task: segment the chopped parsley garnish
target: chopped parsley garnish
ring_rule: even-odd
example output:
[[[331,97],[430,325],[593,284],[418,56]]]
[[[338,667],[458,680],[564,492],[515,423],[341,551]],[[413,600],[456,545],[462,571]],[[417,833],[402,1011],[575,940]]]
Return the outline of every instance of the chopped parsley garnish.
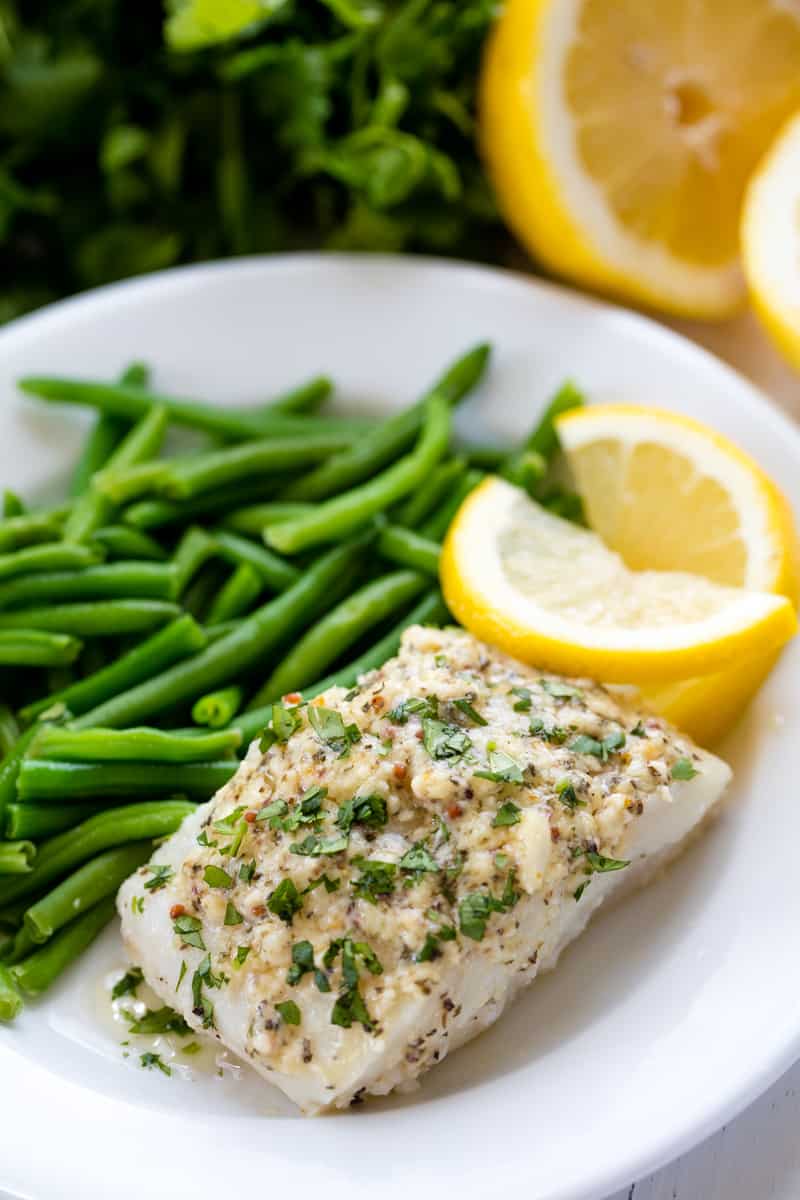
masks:
[[[206,954],[198,966],[192,978],[193,1014],[202,1018],[203,1028],[211,1028],[214,1024],[214,1013],[213,1006],[207,997],[203,996],[203,987],[214,988],[220,988],[228,981],[224,975],[217,975],[212,971],[210,955]]]
[[[163,1062],[159,1054],[147,1051],[140,1056],[140,1064],[142,1068],[148,1069],[155,1068],[162,1072],[165,1076],[171,1076],[172,1072],[170,1066]]]
[[[133,896],[131,900],[131,910],[138,915],[143,915],[145,898],[144,896]]]
[[[563,727],[555,725],[548,728],[541,717],[535,716],[531,718],[529,725],[530,732],[533,736],[537,736],[550,743],[560,745],[565,741],[568,735],[568,730]]]
[[[338,890],[341,885],[341,881],[339,877],[330,877],[326,873],[311,881],[303,890],[300,894],[303,895],[307,894],[319,887],[324,885],[326,892],[330,894]]]
[[[532,706],[532,694],[529,688],[522,687],[513,687],[510,692],[518,698],[513,707],[514,711],[519,712],[529,712]]]
[[[151,1035],[169,1033],[173,1033],[179,1036],[185,1036],[191,1033],[191,1029],[182,1016],[168,1005],[156,1010],[147,1010],[141,1017],[134,1020],[128,1027],[128,1033]]]
[[[181,962],[181,966],[179,972],[175,988],[176,993],[178,991],[183,980],[187,972],[187,964],[185,958]]]
[[[143,980],[143,973],[140,968],[133,966],[112,986],[111,995],[112,1000],[117,999],[125,995],[135,995],[138,987]]]
[[[201,933],[202,923],[199,918],[186,914],[182,914],[173,921],[173,931],[181,937],[182,943],[202,950],[206,949]]]
[[[275,1004],[276,1010],[287,1025],[299,1026],[301,1023],[301,1016],[300,1009],[294,1001],[290,1000]]]
[[[630,732],[631,736],[635,736],[641,738],[648,737],[647,733],[640,718],[635,727]]]
[[[285,744],[290,738],[303,724],[297,707],[286,708],[282,703],[274,703],[272,707],[271,718],[260,739],[260,749],[264,754],[276,743]]]
[[[207,865],[204,870],[204,881],[211,887],[224,888],[228,888],[232,886],[234,881],[232,877],[223,869],[215,865]]]
[[[348,836],[344,834],[328,838],[323,838],[316,834],[309,834],[302,842],[290,844],[290,852],[302,856],[318,857],[324,855],[331,855],[339,853],[347,849],[348,843]]]
[[[239,806],[226,816],[214,822],[212,827],[215,832],[232,836],[232,841],[226,846],[220,848],[220,854],[235,856],[238,852],[248,828],[247,823],[243,818],[245,810],[244,806]]]
[[[294,832],[302,823],[318,826],[322,819],[322,801],[327,796],[328,788],[323,786],[313,786],[304,793],[291,811],[286,801],[282,799],[278,799],[261,809],[256,818],[258,824],[268,820],[271,829],[286,832]]]
[[[457,709],[463,713],[477,726],[487,726],[488,722],[481,714],[477,712],[468,698],[464,697],[453,700],[452,703]]]
[[[698,773],[689,758],[683,757],[677,760],[673,765],[671,771],[672,778],[676,780],[687,781],[693,779]]]
[[[430,756],[437,760],[449,759],[461,757],[472,749],[472,743],[468,735],[458,726],[431,719],[426,718],[422,720],[423,736],[423,743]]]
[[[269,910],[290,925],[295,914],[302,909],[303,900],[294,883],[290,878],[284,878],[269,896],[267,906]]]
[[[403,701],[387,714],[387,719],[397,724],[405,725],[411,715],[415,715],[421,718],[436,719],[438,715],[439,704],[437,696],[423,697],[412,697]]]
[[[323,706],[311,705],[308,710],[309,722],[320,740],[326,744],[341,757],[345,757],[349,753],[350,747],[361,739],[361,732],[356,724],[345,725],[341,715],[338,711]]]
[[[157,891],[164,887],[174,876],[174,868],[168,864],[151,864],[145,869],[152,873],[152,878],[143,884],[145,890]]]
[[[331,1013],[331,1024],[350,1029],[354,1020],[359,1022],[367,1032],[371,1032],[374,1026],[362,997],[357,986],[347,988],[340,993],[333,1006]]]
[[[291,953],[292,959],[292,964],[287,974],[287,983],[292,986],[296,985],[306,973],[313,973],[316,985],[320,992],[326,993],[331,990],[329,981],[323,971],[315,967],[313,946],[308,940],[293,944]]]
[[[621,731],[614,731],[600,741],[590,736],[581,734],[570,743],[568,748],[576,753],[593,755],[605,763],[612,752],[622,749],[626,742],[626,734]]]
[[[213,848],[218,844],[214,841],[209,840],[206,829],[204,827],[201,831],[196,840],[199,845]]]
[[[620,870],[630,865],[630,860],[619,860],[605,856],[593,851],[587,851],[585,857],[593,873],[605,873]]]
[[[577,793],[573,784],[569,779],[565,778],[556,783],[556,792],[558,797],[568,808],[573,809],[582,804],[578,797]]]
[[[194,1055],[200,1052],[202,1048],[198,1042],[193,1041],[181,1047],[181,1053],[188,1056]]]
[[[492,826],[496,828],[512,826],[520,822],[521,818],[521,809],[511,801],[506,801],[498,810],[492,822]]]
[[[358,987],[358,959],[372,975],[380,975],[384,968],[371,948],[366,942],[355,942],[349,937],[335,939],[331,942],[323,958],[323,965],[330,970],[341,952],[342,974],[345,987],[338,996],[331,1013],[331,1024],[350,1028],[354,1020],[360,1022],[366,1031],[371,1032],[374,1026]]]
[[[582,694],[580,690],[572,685],[567,684],[561,681],[548,679],[543,679],[540,683],[546,692],[555,698],[582,698]]]
[[[358,855],[352,862],[363,872],[358,879],[352,881],[351,885],[354,895],[364,899],[373,904],[377,904],[380,897],[391,895],[394,890],[397,868],[395,863],[376,860],[370,860]]]
[[[234,960],[234,968],[239,969],[245,962],[250,952],[251,946],[239,945],[237,948],[236,954]]]
[[[402,857],[399,862],[400,869],[409,872],[423,873],[436,872],[440,869],[438,864],[426,847],[423,841],[411,847]]]
[[[474,771],[475,776],[495,782],[503,782],[521,784],[523,780],[522,769],[514,759],[502,751],[491,749],[488,752],[488,768]]]
[[[386,801],[382,796],[369,794],[365,796],[356,796],[352,797],[339,807],[335,823],[344,833],[349,833],[353,824],[360,824],[373,828],[377,828],[386,824],[388,819]]]
[[[243,923],[243,917],[230,900],[226,904],[223,924],[226,926],[234,926]]]
[[[432,909],[426,915],[437,923],[437,928],[435,932],[428,932],[422,947],[415,956],[415,961],[419,963],[430,961],[441,956],[442,952],[440,942],[453,940],[457,937],[455,928],[446,924],[439,924],[439,915]]]
[[[460,931],[466,936],[479,942],[483,939],[488,921],[493,912],[506,912],[514,906],[519,898],[514,886],[515,874],[513,869],[509,874],[501,897],[497,898],[489,892],[476,892],[468,894],[459,904],[458,909]]]
[[[585,890],[589,886],[590,880],[586,880],[577,887],[573,893],[574,901],[579,901]]]
[[[251,882],[254,876],[256,868],[255,860],[251,860],[248,864],[242,863],[239,870],[239,879],[244,882],[248,883]]]

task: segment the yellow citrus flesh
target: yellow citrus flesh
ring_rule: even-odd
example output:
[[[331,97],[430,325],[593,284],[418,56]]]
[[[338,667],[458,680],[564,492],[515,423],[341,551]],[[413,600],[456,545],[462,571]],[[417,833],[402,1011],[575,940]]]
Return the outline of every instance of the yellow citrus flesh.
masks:
[[[798,597],[797,539],[789,505],[776,486],[751,459],[724,438],[691,420],[646,409],[644,426],[638,419],[643,410],[599,405],[562,420],[558,427],[570,466],[579,484],[592,524],[632,567],[643,565],[698,572],[721,583],[785,595],[796,605]],[[705,744],[714,742],[730,728],[769,673],[777,657],[774,652],[742,660],[727,670],[666,685],[642,683],[641,689],[647,703]]]
[[[744,267],[754,306],[775,343],[793,365],[800,370],[800,112],[789,121],[750,182],[746,196],[742,221],[742,238]]]
[[[672,681],[720,670],[744,658],[773,653],[796,631],[796,618],[791,604],[783,597],[720,585],[683,571],[632,570],[595,534],[552,515],[502,479],[488,479],[465,501],[450,529],[442,552],[441,579],[449,609],[471,632],[520,659],[566,675],[584,675],[617,682]]]
[[[508,0],[487,50],[481,85],[481,142],[502,210],[522,242],[549,267],[584,284],[669,311],[698,316],[724,316],[740,303],[744,289],[738,262],[738,229],[742,195],[749,174],[779,125],[800,102],[800,15],[794,6],[767,0],[674,0],[659,5],[630,0]]]

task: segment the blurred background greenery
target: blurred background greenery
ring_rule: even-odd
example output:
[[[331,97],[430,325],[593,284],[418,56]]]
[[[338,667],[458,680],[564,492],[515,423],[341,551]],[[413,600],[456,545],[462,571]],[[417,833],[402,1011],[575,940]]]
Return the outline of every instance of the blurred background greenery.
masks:
[[[183,262],[239,254],[307,248],[417,250],[497,260],[508,245],[474,147],[474,92],[482,44],[498,5],[492,0],[184,0],[165,11],[160,0],[0,0],[0,322],[82,288]]]

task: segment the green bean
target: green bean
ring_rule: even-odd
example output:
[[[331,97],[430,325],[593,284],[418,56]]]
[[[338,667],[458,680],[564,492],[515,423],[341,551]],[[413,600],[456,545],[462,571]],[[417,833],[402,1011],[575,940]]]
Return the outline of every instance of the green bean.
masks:
[[[453,458],[439,465],[401,507],[394,518],[397,524],[413,528],[421,524],[445,499],[466,471],[466,464],[462,458]]]
[[[414,624],[439,624],[450,618],[438,588],[430,592],[395,626],[376,643],[355,660],[339,670],[310,686],[302,688],[304,699],[310,699],[331,687],[352,687],[362,675],[380,667],[398,651],[403,631]],[[253,738],[261,732],[271,717],[272,703],[263,707],[249,710],[236,718],[233,725],[241,731],[243,748],[248,747]]]
[[[468,465],[489,472],[495,471],[500,468],[509,456],[509,448],[505,447],[486,445],[469,445],[459,448],[459,453],[464,456]]]
[[[96,419],[94,426],[86,441],[79,461],[75,469],[70,487],[70,495],[76,497],[82,494],[91,486],[92,478],[105,464],[129,428],[129,423],[118,418],[101,412]],[[149,371],[145,364],[133,363],[121,374],[120,383],[132,386],[146,387],[149,379]]]
[[[285,553],[295,553],[319,544],[334,541],[355,531],[372,517],[415,489],[428,475],[446,450],[450,429],[450,413],[445,400],[435,394],[427,403],[427,413],[420,438],[414,451],[366,483],[323,502],[309,515],[268,527],[264,538],[272,547]]]
[[[11,971],[4,965],[0,965],[0,1021],[11,1022],[18,1016],[23,1007],[23,1001],[18,991]]]
[[[151,839],[133,843],[107,851],[86,863],[29,908],[24,915],[24,926],[35,943],[47,942],[61,927],[69,924],[82,913],[107,896],[114,896],[123,882],[149,859],[153,847]]]
[[[71,803],[76,800],[119,797],[164,796],[178,791],[191,797],[205,800],[226,783],[234,772],[236,764],[230,760],[211,761],[198,763],[175,763],[157,762],[89,763],[57,762],[26,757],[21,764],[17,784],[17,795],[20,802]]]
[[[146,727],[130,728],[121,730],[93,727],[77,730],[51,725],[42,728],[35,738],[30,750],[31,758],[77,763],[127,762],[146,761],[150,763],[161,762],[174,764],[206,763],[236,750],[241,742],[233,730],[225,730],[209,733],[192,732],[182,733]]]
[[[381,531],[378,541],[378,550],[381,555],[394,563],[411,568],[437,578],[439,566],[440,546],[410,529],[397,525],[386,525]]]
[[[159,543],[142,531],[135,528],[122,525],[109,525],[96,530],[93,535],[92,541],[100,544],[110,558],[127,560],[131,559],[161,561],[167,560],[168,554]]]
[[[147,838],[157,839],[174,833],[187,815],[195,810],[195,805],[187,801],[167,800],[121,806],[99,812],[75,827],[50,839],[41,846],[31,872],[17,878],[0,880],[0,905],[4,906],[21,898],[41,893],[46,887],[98,853],[112,847]]]
[[[230,681],[240,672],[254,669],[279,642],[285,642],[333,603],[331,596],[361,556],[370,539],[368,535],[354,539],[327,553],[304,572],[292,587],[241,621],[235,630],[212,644],[195,657],[150,678],[86,714],[73,724],[77,727],[96,725],[124,726],[134,724],[183,702],[196,699],[204,693]]]
[[[238,508],[227,515],[221,523],[225,528],[242,535],[260,538],[266,526],[311,512],[313,505],[297,502],[267,502]]]
[[[474,387],[484,372],[490,353],[490,346],[483,344],[473,348],[453,364],[435,383],[421,401],[381,424],[373,433],[366,435],[352,446],[289,486],[283,493],[284,499],[308,501],[323,500],[349,489],[374,475],[407,451],[418,436],[426,416],[426,406],[432,395],[439,395],[450,405],[455,405]]]
[[[275,591],[283,591],[294,584],[300,576],[299,570],[269,549],[250,540],[225,530],[216,530],[213,536],[220,556],[234,564],[248,564],[258,573],[266,586]]]
[[[46,512],[29,514],[0,520],[0,552],[6,552],[35,544],[57,541],[61,536],[64,516],[57,513]]]
[[[9,706],[4,703],[0,702],[0,760],[10,751],[18,739],[20,732],[17,722]]]
[[[0,581],[31,573],[67,569],[75,569],[89,567],[101,561],[103,557],[102,548],[56,543],[22,548],[12,553],[0,555]]]
[[[263,415],[268,418],[277,413],[286,414],[307,414],[316,411],[324,402],[333,390],[332,381],[327,377],[321,376],[312,379],[299,387],[276,398],[264,405],[254,416]]]
[[[164,601],[119,599],[102,603],[55,604],[47,607],[32,608],[21,612],[0,612],[0,630],[33,628],[37,630],[95,637],[106,636],[144,631],[163,624],[180,613],[178,606]]]
[[[508,456],[500,470],[500,474],[510,482],[524,489],[532,496],[536,496],[540,486],[547,474],[548,464],[545,458],[535,450],[523,450]]]
[[[71,828],[95,813],[102,810],[97,803],[92,804],[61,806],[41,806],[14,803],[7,806],[5,837],[13,838],[44,839]]]
[[[28,873],[32,869],[31,865],[36,855],[36,848],[33,842],[25,840],[10,842],[0,842],[0,876]]]
[[[244,692],[243,688],[237,684],[230,687],[206,694],[199,699],[192,708],[192,718],[197,724],[217,729],[227,726],[238,710],[242,703]]]
[[[574,523],[586,525],[586,521],[582,498],[575,492],[558,488],[540,498],[540,503],[552,513]]]
[[[426,578],[414,571],[397,571],[366,584],[323,617],[300,640],[274,670],[251,702],[254,707],[279,699],[288,692],[299,691],[316,679],[369,629],[396,613],[426,586]]]
[[[471,468],[466,473],[452,494],[436,512],[424,523],[419,532],[422,536],[433,542],[438,542],[442,541],[456,513],[465,499],[485,478],[483,472]]]
[[[80,652],[82,644],[78,639],[65,633],[55,633],[21,627],[13,630],[0,630],[0,664],[24,666],[56,666],[73,662]],[[35,614],[27,613],[22,615],[26,620]]]
[[[218,593],[209,610],[207,619],[211,623],[220,623],[242,615],[251,609],[264,587],[262,577],[248,563],[240,563],[233,571],[223,587]]]
[[[56,596],[60,602],[67,601],[97,599],[153,599],[172,600],[177,597],[178,575],[169,565],[161,563],[128,561],[90,567],[81,572],[53,572],[21,578],[0,586],[0,608],[5,610],[48,601]]]
[[[26,730],[0,761],[0,829],[4,823],[6,806],[16,800],[16,787],[21,763],[33,736],[33,730]]]
[[[182,596],[190,582],[209,559],[215,555],[217,548],[215,540],[200,526],[192,526],[184,534],[173,556],[172,562],[177,581],[177,596]]]
[[[191,616],[184,614],[118,659],[94,674],[59,693],[52,694],[20,710],[20,717],[26,724],[58,704],[77,717],[108,701],[113,697],[157,675],[175,663],[204,649],[207,641],[204,631]],[[2,787],[0,787],[0,811],[2,808]],[[0,782],[3,768],[0,764]]]
[[[522,449],[535,451],[549,462],[558,448],[558,438],[555,427],[555,420],[564,413],[585,404],[585,398],[574,383],[567,381],[561,386],[545,409],[537,425],[524,443]]]
[[[28,956],[38,948],[24,925],[17,929],[11,944],[4,947],[2,957],[7,967],[19,962]]]
[[[214,642],[234,631],[238,627],[239,621],[239,619],[205,625],[205,632],[209,643]]]
[[[109,467],[95,475],[92,487],[118,507],[140,497],[158,492],[160,484],[169,476],[170,460],[148,460],[122,469]]]
[[[272,496],[282,481],[279,476],[271,477],[254,477],[218,490],[203,494],[187,501],[171,501],[163,499],[151,499],[135,502],[123,511],[122,518],[125,524],[142,529],[159,528],[176,524],[185,525],[200,517],[210,516],[218,520],[228,511]]]
[[[127,422],[100,412],[85,442],[78,462],[75,468],[69,490],[69,495],[76,498],[85,493],[91,486],[93,476],[103,467],[126,433],[129,427]]]
[[[27,510],[25,504],[17,493],[9,489],[5,489],[3,493],[2,508],[2,520],[25,515]]]
[[[156,483],[153,491],[169,499],[187,499],[243,480],[250,476],[258,476],[274,471],[287,471],[320,461],[353,442],[351,436],[338,433],[318,433],[312,431],[289,437],[269,437],[243,443],[236,446],[168,461],[162,480]]]
[[[11,968],[11,973],[18,986],[28,995],[38,995],[45,991],[56,979],[91,943],[115,914],[115,898],[111,896],[102,900],[64,928],[44,946]]]
[[[168,425],[166,410],[162,408],[153,408],[130,430],[108,460],[107,467],[119,470],[151,458],[159,451]],[[90,489],[75,500],[64,527],[63,536],[66,542],[86,542],[96,529],[108,523],[114,510],[113,503],[100,493]]]
[[[30,376],[19,381],[18,386],[26,393],[47,401],[91,406],[109,414],[132,421],[139,421],[157,406],[167,412],[170,422],[235,441],[262,435],[266,431],[296,431],[309,420],[284,414],[244,413],[221,407],[214,407],[195,400],[168,396],[130,385],[56,378]],[[319,386],[319,381],[312,380],[310,386]]]
[[[28,901],[23,900],[16,903],[5,905],[0,911],[0,925],[14,930],[19,929],[22,924],[25,911],[28,905]],[[0,959],[4,955],[0,953]]]
[[[187,589],[181,601],[183,608],[194,616],[197,621],[205,623],[208,612],[216,596],[224,585],[225,579],[225,570],[217,563],[210,563],[203,567]]]

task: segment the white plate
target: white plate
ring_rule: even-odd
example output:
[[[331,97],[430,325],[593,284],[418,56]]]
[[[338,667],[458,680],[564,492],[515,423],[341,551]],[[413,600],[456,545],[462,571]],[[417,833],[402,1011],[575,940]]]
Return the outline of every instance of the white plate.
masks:
[[[800,1054],[796,783],[800,770],[800,642],[792,646],[725,749],[736,769],[736,782],[721,819],[661,881],[617,911],[602,915],[568,952],[555,973],[537,982],[496,1027],[426,1076],[419,1091],[328,1119],[300,1120],[262,1084],[209,1077],[193,1083],[144,1071],[122,1060],[119,1039],[98,1023],[91,1001],[105,968],[120,959],[116,934],[111,931],[49,997],[0,1034],[2,1160],[0,1186],[35,1200],[141,1200],[142,1194],[180,1199],[250,1193],[346,1200],[404,1200],[454,1194],[465,1200],[518,1193],[532,1200],[575,1200],[601,1197],[687,1149],[745,1106]],[[254,401],[320,370],[332,373],[347,407],[380,410],[408,403],[451,357],[477,339],[492,338],[497,351],[488,384],[463,413],[464,426],[496,438],[522,434],[559,381],[572,375],[594,399],[658,404],[705,419],[751,451],[800,507],[800,436],[753,388],[702,351],[640,318],[522,278],[473,267],[408,259],[301,256],[191,268],[119,285],[55,306],[0,333],[0,480],[27,492],[66,477],[83,429],[79,414],[18,399],[12,381],[26,371],[111,376],[134,356],[153,362],[163,388],[225,402]]]

